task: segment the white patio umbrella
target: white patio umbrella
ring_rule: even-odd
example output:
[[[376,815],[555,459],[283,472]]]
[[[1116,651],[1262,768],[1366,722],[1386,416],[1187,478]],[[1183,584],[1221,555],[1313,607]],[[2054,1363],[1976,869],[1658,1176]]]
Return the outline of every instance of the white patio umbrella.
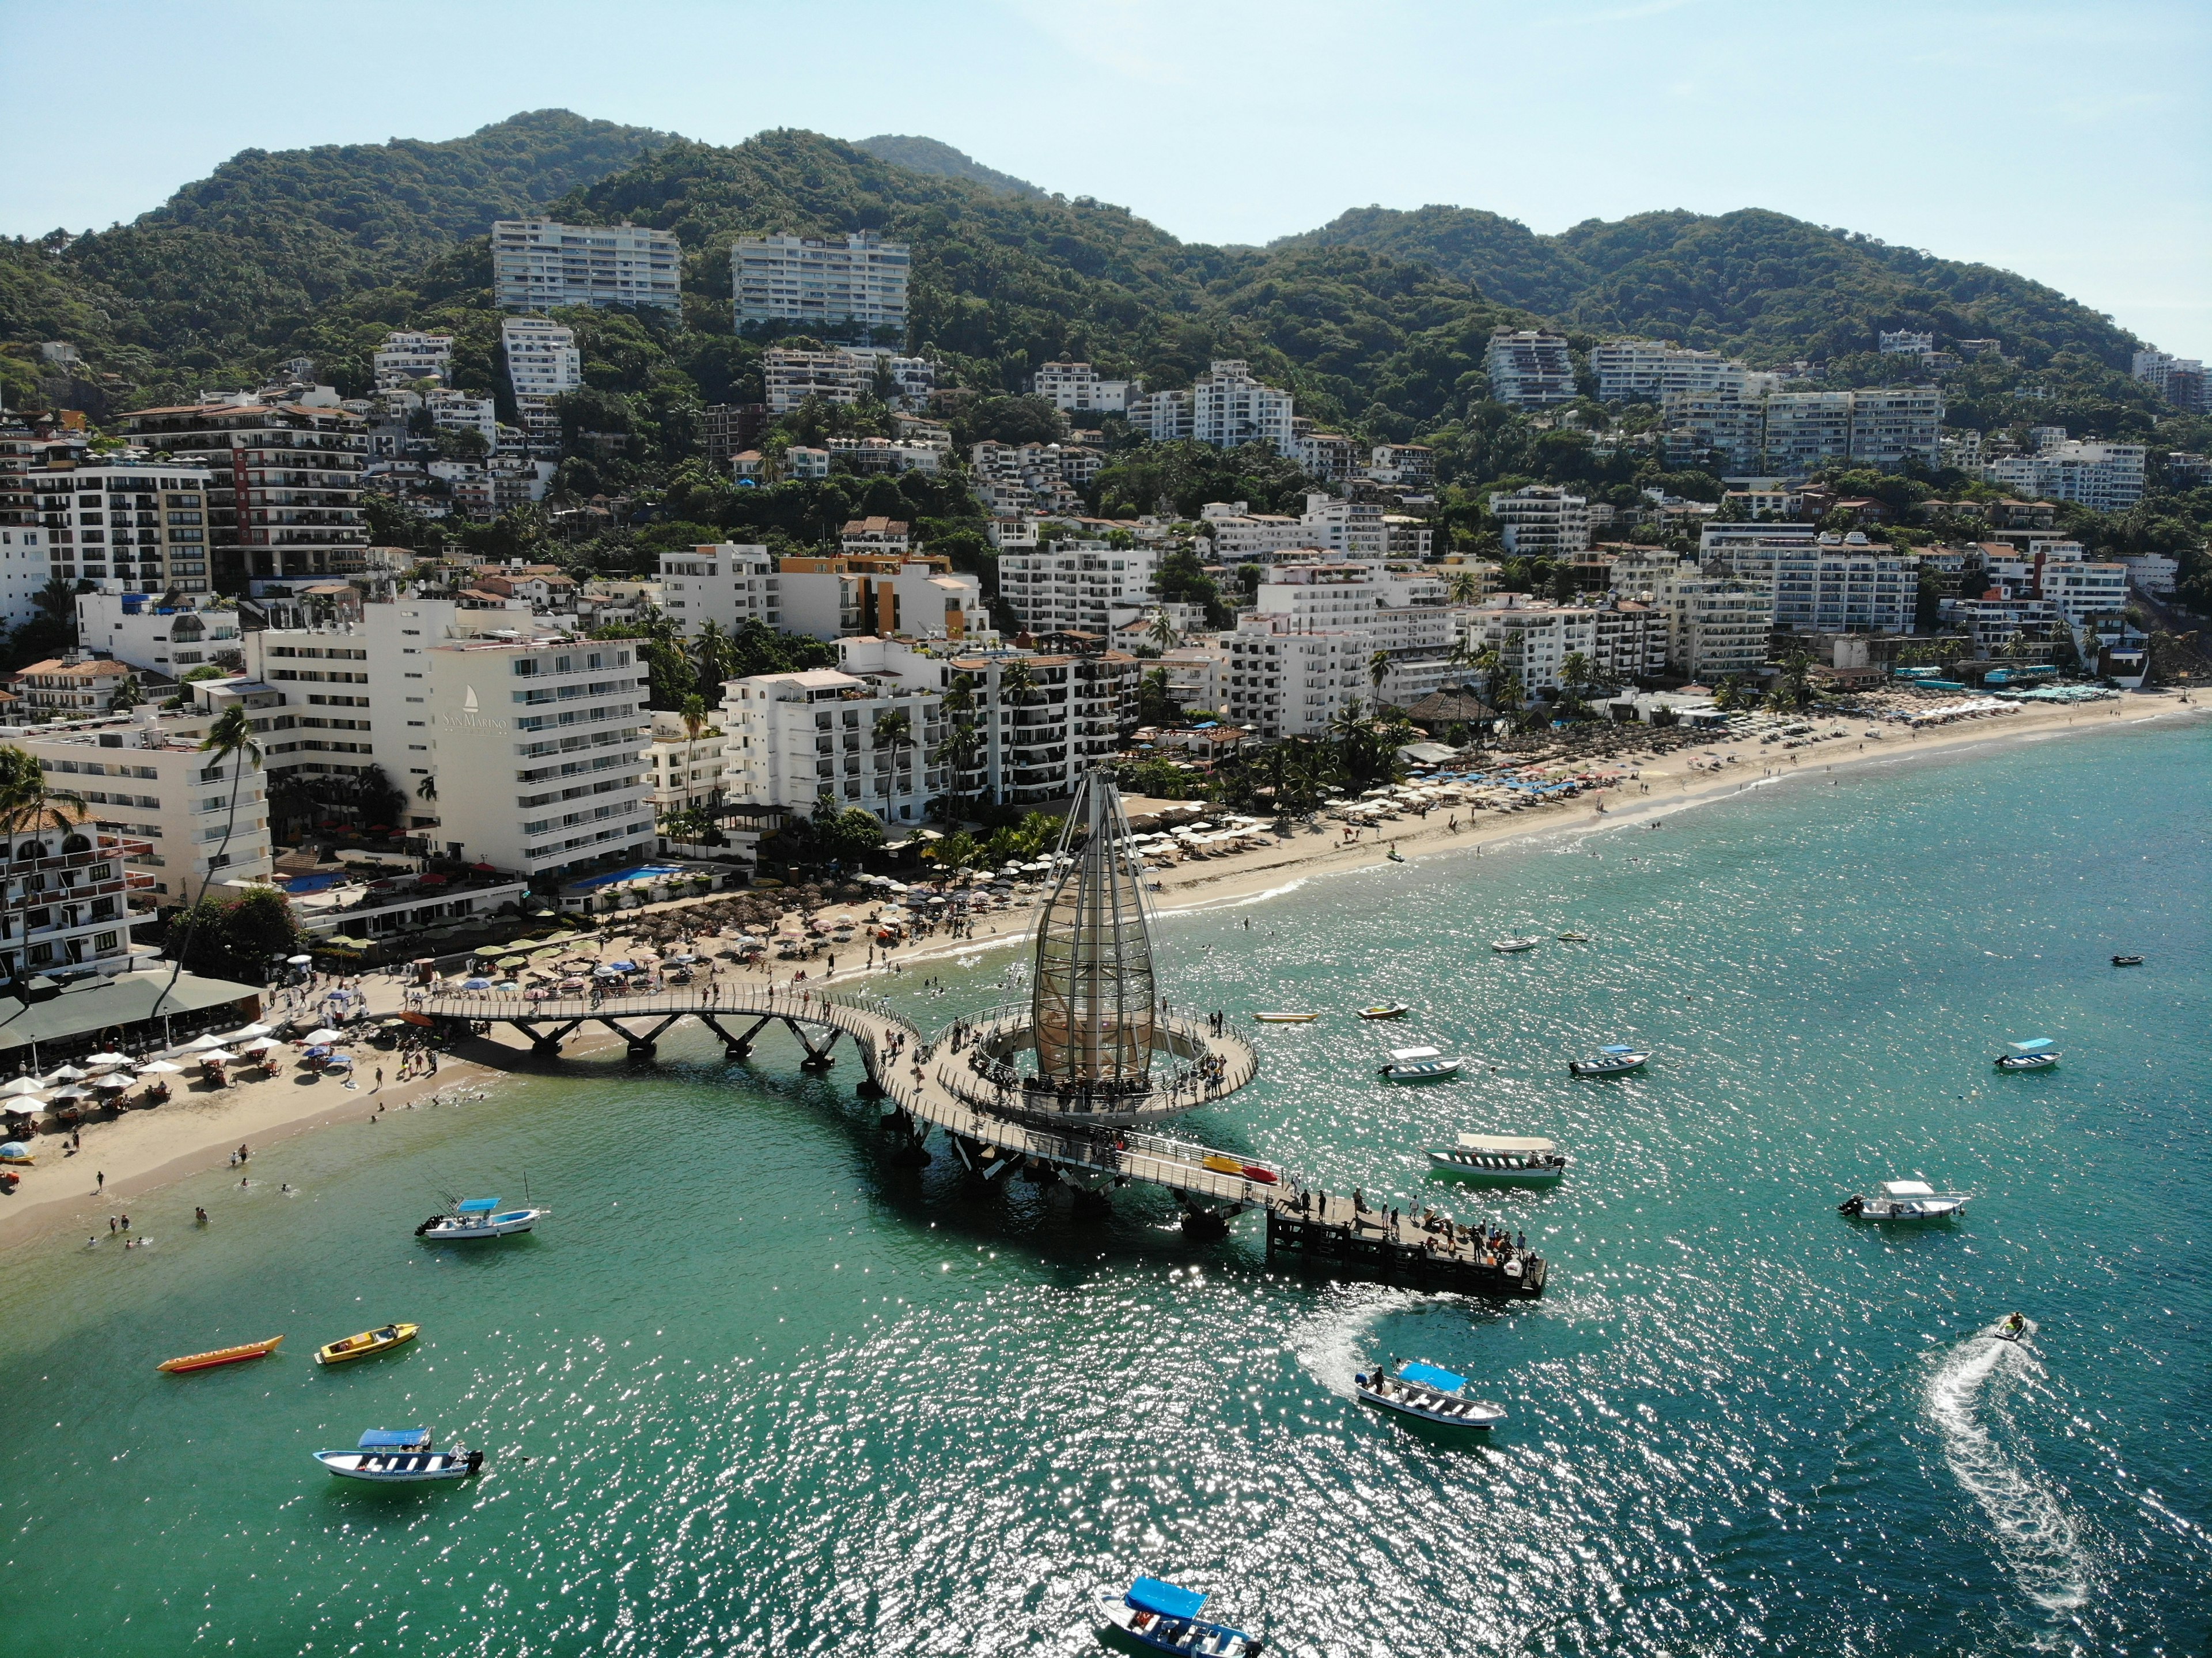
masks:
[[[132,1085],[133,1079],[128,1077],[110,1075],[94,1080],[90,1085],[93,1090],[100,1091],[118,1091],[126,1090]]]
[[[88,1097],[88,1090],[76,1086],[70,1086],[57,1090],[52,1095],[50,1103],[57,1104]]]
[[[346,1033],[325,1027],[309,1033],[304,1040],[309,1045],[320,1045],[334,1043],[347,1040]]]
[[[220,1048],[224,1038],[209,1033],[183,1045],[184,1052],[198,1053],[212,1048]]]
[[[310,955],[296,955],[287,958],[287,964],[295,966],[311,965],[313,959]]]
[[[90,1073],[73,1066],[64,1066],[49,1074],[49,1082],[73,1083],[82,1079]]]
[[[238,1056],[234,1054],[217,1047],[201,1053],[198,1057],[202,1063],[226,1063],[234,1061]]]
[[[222,1039],[225,1041],[244,1041],[269,1035],[274,1027],[266,1024],[256,1023],[248,1024],[233,1031],[224,1033]]]
[[[45,1086],[39,1078],[27,1075],[21,1076],[0,1086],[0,1097],[23,1097],[45,1092]]]
[[[130,1064],[130,1056],[118,1053],[111,1052],[90,1055],[85,1062],[88,1067],[110,1067]]]
[[[138,1067],[141,1075],[178,1074],[184,1068],[166,1060],[157,1059]]]
[[[248,1054],[265,1053],[282,1045],[272,1038],[264,1036],[242,1045],[240,1051]]]

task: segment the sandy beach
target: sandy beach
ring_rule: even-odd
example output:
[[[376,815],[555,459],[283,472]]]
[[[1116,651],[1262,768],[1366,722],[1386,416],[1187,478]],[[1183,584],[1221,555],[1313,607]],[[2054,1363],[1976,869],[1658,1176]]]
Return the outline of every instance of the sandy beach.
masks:
[[[1164,912],[1245,900],[1317,878],[1384,865],[1393,847],[1409,862],[1554,835],[1634,827],[1743,790],[1772,777],[1806,779],[1903,759],[1955,758],[1996,745],[2061,735],[2118,734],[2148,721],[2197,717],[2207,710],[2172,695],[2129,695],[2115,702],[2000,714],[1915,732],[1858,718],[1819,718],[1814,730],[1840,737],[1787,751],[1753,738],[1712,741],[1631,766],[1639,775],[1605,792],[1513,812],[1460,811],[1437,809],[1370,829],[1348,845],[1333,822],[1278,844],[1161,871],[1155,901]],[[441,1058],[438,1074],[376,1088],[375,1072],[397,1072],[398,1056],[364,1046],[353,1088],[336,1076],[287,1069],[278,1078],[213,1090],[196,1079],[166,1106],[84,1126],[82,1151],[65,1156],[64,1135],[39,1136],[18,1192],[0,1200],[0,1248],[59,1231],[105,1232],[110,1215],[160,1212],[160,1189],[189,1175],[222,1167],[241,1143],[252,1150],[252,1177],[282,1180],[282,1142],[325,1123],[363,1119],[446,1091],[485,1089],[511,1070],[543,1068],[521,1037],[502,1026]],[[849,954],[834,975],[809,964],[807,982],[847,984],[1013,943],[1025,935],[1031,918],[1026,908],[987,914],[965,938],[922,937],[867,968]],[[404,987],[398,977],[378,975],[362,980],[372,1016],[398,1011]],[[567,1048],[574,1055],[617,1045],[611,1035],[577,1033]],[[603,952],[621,950],[627,939],[621,932],[599,935]],[[675,912],[702,900],[661,907]]]

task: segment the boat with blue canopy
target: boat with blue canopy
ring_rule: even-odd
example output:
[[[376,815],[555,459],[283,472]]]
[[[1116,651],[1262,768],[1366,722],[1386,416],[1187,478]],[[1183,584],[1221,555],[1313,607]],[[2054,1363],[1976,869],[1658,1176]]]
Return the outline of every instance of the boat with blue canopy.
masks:
[[[2008,1052],[1996,1058],[1995,1063],[1997,1069],[2008,1071],[2030,1071],[2052,1068],[2058,1063],[2059,1053],[2053,1041],[2046,1036],[2008,1044]]]
[[[500,1198],[489,1197],[464,1199],[455,1204],[450,1212],[434,1214],[416,1229],[416,1236],[436,1242],[478,1241],[530,1231],[548,1212],[542,1208],[526,1206],[501,1211]]]
[[[373,1430],[363,1433],[355,1451],[316,1451],[314,1459],[335,1476],[380,1483],[416,1483],[465,1479],[479,1472],[484,1461],[483,1453],[461,1447],[442,1451],[434,1448],[431,1431],[422,1427],[402,1430]]]
[[[1438,1048],[1426,1045],[1389,1049],[1389,1061],[1381,1067],[1381,1074],[1392,1082],[1410,1082],[1443,1079],[1457,1074],[1463,1062],[1460,1058],[1444,1055]]]
[[[1098,1612],[1112,1628],[1153,1649],[1181,1655],[1199,1655],[1200,1658],[1240,1658],[1261,1651],[1265,1640],[1233,1627],[1202,1620],[1199,1615],[1209,1596],[1151,1576],[1139,1576],[1125,1593],[1102,1587],[1094,1592]]]
[[[1507,1418],[1504,1407],[1468,1396],[1468,1378],[1425,1361],[1413,1361],[1401,1365],[1394,1377],[1381,1371],[1355,1376],[1355,1389],[1362,1400],[1434,1424],[1486,1430]]]
[[[1649,1052],[1641,1051],[1628,1044],[1614,1043],[1601,1046],[1594,1058],[1570,1062],[1570,1074],[1576,1077],[1603,1078],[1626,1075],[1644,1066],[1650,1058]]]

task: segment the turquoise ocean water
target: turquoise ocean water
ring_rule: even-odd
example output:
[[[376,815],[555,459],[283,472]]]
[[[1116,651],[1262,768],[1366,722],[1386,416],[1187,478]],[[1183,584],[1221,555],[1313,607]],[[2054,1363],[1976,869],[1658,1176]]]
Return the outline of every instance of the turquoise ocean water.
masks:
[[[1294,1654],[2204,1653],[2212,1621],[2212,1048],[2208,1048],[2212,726],[2163,724],[2096,744],[2059,738],[1959,763],[1809,774],[1640,829],[1319,880],[1286,896],[1170,918],[1171,993],[1190,1008],[1322,1007],[1321,1023],[1260,1030],[1262,1080],[1188,1129],[1368,1194],[1504,1218],[1552,1257],[1551,1294],[1511,1307],[1273,1272],[1249,1218],[1225,1242],[1186,1243],[1163,1200],[1123,1192],[1109,1220],[1076,1220],[1061,1193],[889,1166],[849,1054],[828,1079],[802,1076],[783,1037],[734,1067],[701,1032],[673,1035],[651,1066],[601,1058],[500,1083],[486,1102],[331,1128],[257,1157],[248,1191],[217,1171],[130,1207],[150,1250],[56,1240],[14,1253],[0,1308],[0,1649],[12,1654],[1088,1653],[1087,1590],[1145,1569],[1216,1592],[1218,1609]],[[1513,1417],[1486,1446],[1377,1418],[1349,1399],[1353,1369],[1386,1352],[1462,1369]],[[492,1451],[488,1477],[455,1490],[349,1490],[308,1461],[371,1427],[425,1424]],[[1421,1152],[1462,1128],[1552,1133],[1577,1160],[1553,1194],[1469,1193],[1431,1180]],[[522,1193],[556,1212],[538,1236],[467,1254],[425,1248],[409,1235],[444,1191]],[[1906,1236],[1846,1223],[1833,1206],[1876,1179],[1917,1173],[1977,1194],[1964,1224]],[[1008,950],[892,992],[928,1025],[994,999]],[[1381,1046],[1420,1039],[1480,1057],[1455,1083],[1392,1090],[1375,1077]],[[309,1362],[314,1344],[394,1317],[425,1325],[414,1351],[331,1373]],[[153,1372],[163,1357],[285,1331],[281,1359],[185,1379]],[[1613,1036],[1653,1047],[1646,1078],[1572,1084],[1565,1058]],[[2064,1044],[2057,1073],[2002,1077],[1989,1063],[2003,1041],[2039,1034]],[[1595,940],[1497,958],[1490,938],[1574,926]],[[1343,1011],[1389,995],[1417,1011],[1382,1034]],[[2041,1326],[2026,1348],[1978,1334],[2014,1308]]]

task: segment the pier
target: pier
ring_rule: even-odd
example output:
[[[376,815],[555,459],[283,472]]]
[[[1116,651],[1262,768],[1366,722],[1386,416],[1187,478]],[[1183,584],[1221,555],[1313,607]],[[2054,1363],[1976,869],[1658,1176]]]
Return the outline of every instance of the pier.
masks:
[[[542,998],[453,989],[418,995],[412,1007],[443,1025],[511,1025],[548,1056],[580,1028],[596,1024],[622,1037],[632,1055],[645,1057],[678,1021],[693,1018],[717,1035],[732,1059],[744,1057],[768,1025],[782,1024],[804,1049],[803,1067],[823,1071],[834,1065],[840,1039],[850,1042],[865,1071],[858,1090],[890,1106],[883,1121],[896,1161],[923,1164],[933,1132],[967,1169],[988,1181],[1019,1169],[1026,1178],[1065,1181],[1081,1202],[1101,1202],[1113,1188],[1137,1183],[1164,1190],[1176,1201],[1193,1235],[1219,1235],[1243,1212],[1264,1212],[1269,1254],[1314,1272],[1503,1296],[1541,1296],[1547,1265],[1536,1254],[1498,1248],[1468,1228],[1355,1206],[1350,1194],[1322,1192],[1273,1163],[1130,1125],[1127,1098],[1085,1116],[1036,1090],[995,1084],[974,1063],[1000,1046],[988,1034],[1005,1026],[986,1015],[975,1041],[956,1052],[866,994],[726,983],[649,994]],[[1157,1090],[1164,1111],[1224,1099],[1257,1074],[1256,1054],[1236,1034],[1213,1034],[1203,1022],[1160,1017],[1161,1048],[1180,1063]]]

